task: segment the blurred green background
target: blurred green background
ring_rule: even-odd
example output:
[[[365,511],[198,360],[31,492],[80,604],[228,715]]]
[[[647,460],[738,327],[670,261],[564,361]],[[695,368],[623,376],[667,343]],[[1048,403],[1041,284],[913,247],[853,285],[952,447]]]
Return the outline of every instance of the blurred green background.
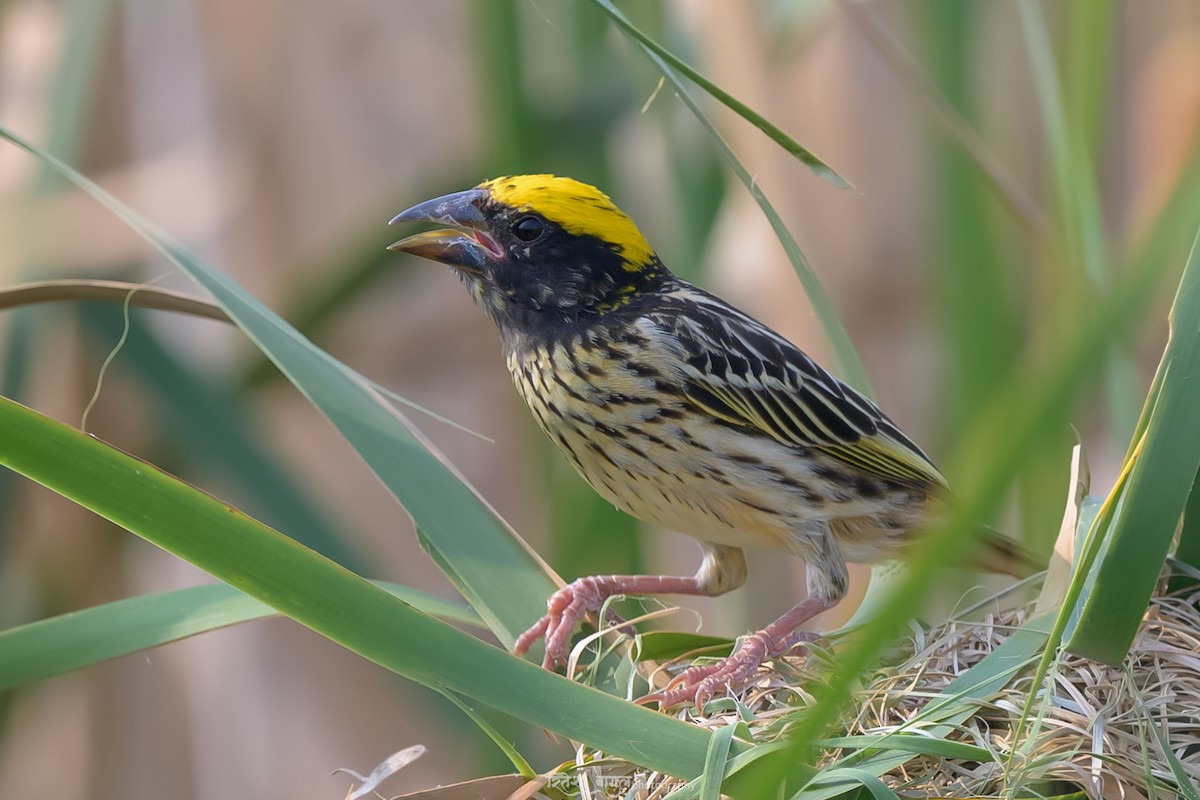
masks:
[[[504,173],[554,171],[600,185],[638,222],[669,266],[762,318],[826,363],[829,349],[780,246],[749,194],[727,172],[711,140],[646,59],[591,2],[357,0],[250,4],[223,0],[10,0],[0,3],[0,121],[83,170],[271,305],[335,355],[394,390],[493,439],[490,443],[417,416],[426,434],[563,576],[638,570],[691,572],[697,553],[685,536],[638,536],[638,525],[601,502],[542,441],[510,386],[491,327],[453,277],[432,265],[387,254],[389,216],[412,203]],[[1024,5],[971,0],[851,2],[689,0],[621,4],[637,24],[829,162],[858,188],[840,192],[725,109],[709,103],[711,118],[786,221],[839,307],[885,409],[937,458],[950,451],[972,411],[1052,353],[1114,276],[1136,264],[1182,264],[1200,212],[1200,6],[1192,0],[1077,0]],[[497,750],[452,706],[285,621],[227,630],[0,695],[0,797],[112,798],[337,797],[347,781],[328,772],[344,765],[364,772],[392,751],[421,742],[430,752],[386,785],[391,794],[506,769]],[[454,592],[419,548],[407,518],[338,435],[227,326],[134,310],[128,339],[106,374],[86,429],[193,482],[363,573],[450,595]],[[0,628],[138,593],[204,582],[206,576],[7,472],[0,475]],[[0,148],[0,285],[54,277],[117,277],[191,288],[132,233],[14,148]],[[1137,335],[1097,366],[1091,387],[1027,463],[1001,526],[1044,548],[1056,533],[1075,426],[1102,491],[1111,485],[1164,339],[1170,280]],[[0,315],[0,392],[79,426],[105,358],[123,335],[120,307],[57,304]],[[803,596],[803,564],[752,556],[750,588],[718,601],[690,601],[707,631],[732,635],[768,620]],[[568,751],[539,735],[493,720],[545,761]],[[1045,16],[1047,48],[1030,38],[1029,9]],[[1047,76],[1057,72],[1061,103],[1047,105]]]

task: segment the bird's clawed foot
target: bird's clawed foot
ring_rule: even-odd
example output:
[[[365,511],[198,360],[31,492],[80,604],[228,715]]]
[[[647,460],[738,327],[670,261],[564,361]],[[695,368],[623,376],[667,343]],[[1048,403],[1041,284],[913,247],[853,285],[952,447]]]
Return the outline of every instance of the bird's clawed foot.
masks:
[[[751,680],[763,662],[783,654],[798,644],[815,640],[819,635],[809,632],[795,632],[779,639],[774,638],[765,630],[743,637],[731,655],[712,665],[690,667],[670,681],[664,689],[641,698],[638,703],[656,702],[661,710],[691,702],[698,709],[721,691],[738,691]]]
[[[542,666],[552,671],[557,664],[566,664],[570,650],[570,636],[576,625],[587,613],[599,611],[607,598],[622,593],[623,588],[613,576],[593,576],[578,579],[551,595],[547,602],[547,614],[520,636],[515,643],[514,652],[518,655],[524,654],[539,638],[545,637],[546,644]],[[611,623],[619,624],[621,620],[614,613],[608,617]]]

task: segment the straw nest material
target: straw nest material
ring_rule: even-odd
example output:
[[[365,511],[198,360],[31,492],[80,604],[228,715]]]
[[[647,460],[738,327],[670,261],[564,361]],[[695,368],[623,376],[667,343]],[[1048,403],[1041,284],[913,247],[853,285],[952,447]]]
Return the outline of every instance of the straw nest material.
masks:
[[[997,693],[984,699],[967,721],[936,733],[937,738],[976,746],[976,761],[917,754],[882,778],[901,797],[1024,797],[1058,795],[1077,791],[1090,798],[1168,798],[1193,796],[1178,791],[1182,781],[1200,787],[1200,593],[1154,597],[1135,641],[1122,666],[1112,667],[1063,653],[1046,679],[1053,687],[1040,695],[1013,751],[1013,736],[1032,688],[1031,666]],[[970,622],[954,621],[917,633],[864,681],[850,718],[841,722],[841,736],[931,733],[936,724],[918,718],[931,699],[956,678],[992,652],[1025,622],[1029,609],[1023,608]],[[812,699],[803,686],[830,665],[819,663],[837,654],[816,658],[811,666],[799,660],[764,667],[758,680],[731,703],[717,704],[722,710],[698,716],[687,710],[680,715],[713,730],[747,720],[755,741],[769,741],[786,733],[788,717]],[[636,796],[653,800],[679,787],[678,782],[664,776],[640,774],[630,770],[620,786],[638,785]],[[822,765],[830,764],[850,752],[833,749],[824,752]],[[579,763],[594,763],[599,754],[579,752]],[[978,758],[982,750],[992,758]]]

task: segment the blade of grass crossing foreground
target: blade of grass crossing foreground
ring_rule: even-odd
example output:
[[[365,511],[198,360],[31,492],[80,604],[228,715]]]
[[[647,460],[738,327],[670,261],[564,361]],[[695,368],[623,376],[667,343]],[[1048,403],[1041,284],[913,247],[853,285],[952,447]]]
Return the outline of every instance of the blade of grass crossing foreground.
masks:
[[[980,453],[989,453],[988,468],[980,473],[962,469],[950,472],[967,478],[958,485],[960,502],[943,524],[927,532],[927,539],[914,549],[909,571],[895,592],[896,603],[882,607],[880,614],[867,622],[857,638],[840,658],[838,671],[830,675],[821,702],[809,708],[791,732],[794,738],[782,760],[756,767],[753,775],[747,775],[747,794],[767,792],[784,780],[781,770],[791,764],[802,762],[812,743],[821,738],[851,692],[855,681],[884,645],[899,630],[932,585],[937,567],[962,547],[957,537],[972,529],[974,521],[996,512],[1029,447],[1043,436],[1046,428],[1062,417],[1108,347],[1126,335],[1153,295],[1164,266],[1158,262],[1138,263],[1138,269],[1121,275],[1117,286],[1104,297],[1096,312],[1062,347],[1059,355],[1049,364],[1020,381],[1005,385],[989,404],[980,409],[974,425],[967,428],[955,453],[956,458],[978,461]],[[1026,386],[1041,386],[1039,394],[1030,400]]]
[[[941,324],[941,339],[946,349],[946,367],[936,395],[942,402],[939,435],[957,437],[963,423],[996,392],[999,385],[1015,364],[1026,336],[1023,302],[1015,288],[1014,266],[1004,260],[1005,246],[1009,246],[1006,220],[992,216],[988,183],[979,176],[969,155],[955,146],[940,144],[936,151],[936,201],[935,256],[931,275]],[[980,100],[976,87],[979,68],[978,50],[971,45],[986,9],[983,5],[949,0],[916,4],[929,42],[927,56],[934,77],[947,102],[965,119],[974,119]]]
[[[356,572],[363,572],[367,562],[354,548],[351,539],[340,532],[280,460],[264,446],[252,412],[242,396],[204,380],[175,359],[163,347],[152,330],[138,317],[129,317],[129,334],[124,344],[122,364],[134,372],[157,403],[165,430],[158,435],[176,442],[230,478],[239,489],[249,511],[309,547]],[[122,333],[122,315],[88,303],[79,308],[84,328],[93,334],[87,341],[107,349]]]
[[[42,680],[100,662],[236,624],[278,615],[276,609],[223,583],[138,596],[48,618],[0,632],[0,692],[25,683]],[[482,626],[478,616],[468,608],[404,586],[377,582],[376,585],[425,613],[469,625]]]
[[[1200,383],[1200,249],[1199,230],[1169,315],[1170,335],[1159,370],[1162,374],[1161,387],[1145,431],[1144,445],[1132,468],[1120,511],[1112,529],[1107,556],[1098,563],[1094,590],[1083,600],[1079,621],[1067,647],[1073,653],[1116,665],[1123,659],[1137,631],[1200,468]]]
[[[1099,198],[1096,156],[1104,142],[1104,113],[1108,97],[1112,6],[1109,0],[1067,4],[1066,42],[1068,71],[1065,80],[1060,79],[1044,15],[1037,4],[1023,0],[1018,9],[1031,62],[1047,136],[1071,268],[1081,268],[1095,286],[1103,286],[1108,280],[1109,258]],[[1131,355],[1121,347],[1111,351],[1105,376],[1111,432],[1120,438],[1128,437],[1137,416],[1136,373]]]
[[[0,397],[0,463],[53,490],[185,560],[365,658],[438,691],[452,691],[520,719],[646,767],[688,779],[702,774],[710,733],[581,685],[506,653],[416,609],[316,553],[208,495],[104,443],[6,399]]]
[[[173,263],[207,289],[235,323],[333,423],[402,504],[454,573],[452,578],[501,641],[511,646],[517,635],[542,614],[546,597],[557,588],[547,567],[450,468],[445,465],[397,412],[387,406],[361,377],[314,346],[298,332],[221,273],[211,269],[84,176],[1,126],[0,136],[46,162],[109,209]]]
[[[1044,123],[1051,151],[1051,160],[1067,242],[1067,249],[1075,265],[1081,266],[1095,284],[1102,285],[1106,278],[1105,251],[1095,174],[1082,133],[1071,125],[1066,113],[1052,46],[1040,5],[1033,0],[1019,0],[1018,9],[1027,48],[1034,74]]]
[[[213,302],[183,293],[133,282],[87,279],[58,279],[20,284],[0,289],[0,310],[41,303],[60,302],[98,302],[113,303],[120,306],[162,310],[233,324],[223,309]],[[489,438],[467,427],[403,397],[372,381],[371,388],[391,400],[451,427],[490,442]],[[249,388],[244,379],[235,382],[245,388]],[[0,391],[3,395],[13,397],[9,392]],[[268,361],[272,370],[276,367]]]

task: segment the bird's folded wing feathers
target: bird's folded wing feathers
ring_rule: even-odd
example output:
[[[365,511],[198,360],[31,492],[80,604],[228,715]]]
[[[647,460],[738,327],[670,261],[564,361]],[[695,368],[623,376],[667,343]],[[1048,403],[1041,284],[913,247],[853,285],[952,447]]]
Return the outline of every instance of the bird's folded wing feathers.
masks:
[[[869,474],[906,483],[944,484],[944,478],[921,451],[872,402],[825,371],[800,350],[758,322],[711,296],[706,297],[709,313],[702,318],[684,314],[663,319],[686,355],[683,391],[690,400],[724,423],[752,429],[790,446],[814,449]]]

